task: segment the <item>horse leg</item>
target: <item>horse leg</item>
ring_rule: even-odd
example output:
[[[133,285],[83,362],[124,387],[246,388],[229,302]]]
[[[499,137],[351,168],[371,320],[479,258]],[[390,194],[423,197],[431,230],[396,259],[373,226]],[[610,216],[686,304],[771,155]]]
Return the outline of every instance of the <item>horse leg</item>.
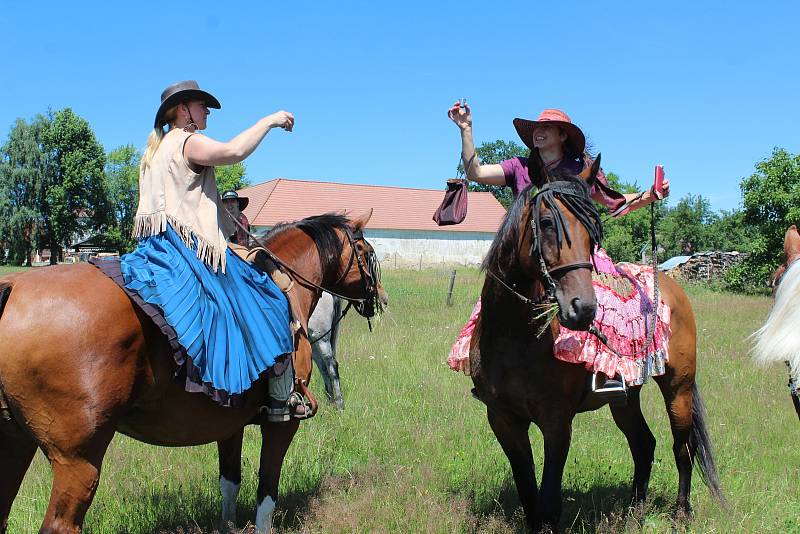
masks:
[[[538,515],[541,519],[542,525],[545,529],[557,530],[562,510],[562,485],[563,473],[571,442],[571,421],[565,417],[559,417],[551,422],[547,422],[542,428],[544,443],[544,462],[542,476],[542,481],[539,494],[539,504]]]
[[[312,347],[312,356],[323,379],[328,398],[333,401],[339,410],[344,410],[344,402],[341,390],[340,379],[338,371],[338,363],[335,357],[335,348],[332,342],[325,338],[321,338]]]
[[[26,472],[29,467],[37,448],[35,441],[13,422],[0,420],[0,534],[4,534],[7,530],[9,516],[11,507],[20,487]]]
[[[50,461],[53,474],[53,481],[49,503],[40,532],[45,533],[77,533],[81,531],[85,515],[93,499],[99,483],[102,461],[108,446],[114,434],[113,428],[106,428],[94,433],[90,438],[66,451],[47,450],[46,453]]]
[[[617,426],[624,434],[628,442],[634,463],[634,470],[632,494],[632,503],[636,505],[643,503],[646,499],[656,445],[656,441],[641,411],[640,400],[641,386],[629,389],[627,407],[611,407],[612,415]]]
[[[489,424],[509,461],[517,490],[529,527],[537,531],[541,523],[537,515],[537,486],[533,459],[528,432],[530,422],[488,409],[487,414]]]
[[[332,376],[327,362],[326,351],[330,351],[330,344],[324,339],[318,339],[312,346],[312,358],[318,369],[322,377],[327,395],[329,400],[335,400]]]
[[[670,378],[675,375],[668,370],[667,374],[654,378],[659,386],[665,401],[674,442],[673,451],[679,476],[679,481],[677,503],[677,513],[679,518],[691,519],[692,513],[690,500],[692,467],[696,450],[696,446],[691,438],[693,421],[692,413],[693,395],[693,387],[682,384],[678,387]]]
[[[270,533],[272,526],[272,517],[278,498],[278,486],[283,462],[289,446],[299,426],[299,419],[293,419],[287,422],[279,423],[266,423],[261,425],[262,441],[257,498],[256,533]]]
[[[244,428],[231,437],[217,442],[219,462],[219,481],[222,498],[222,527],[225,528],[230,523],[235,526],[237,501],[241,483],[241,459]]]

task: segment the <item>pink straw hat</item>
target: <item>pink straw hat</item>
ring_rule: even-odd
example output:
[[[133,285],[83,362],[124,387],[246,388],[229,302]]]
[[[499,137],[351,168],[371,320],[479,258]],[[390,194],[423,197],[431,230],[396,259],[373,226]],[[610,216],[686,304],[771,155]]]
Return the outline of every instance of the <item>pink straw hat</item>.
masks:
[[[534,126],[538,123],[549,122],[557,124],[567,135],[567,139],[565,142],[574,152],[573,156],[579,156],[583,155],[585,147],[585,137],[582,131],[577,126],[573,124],[568,115],[562,111],[555,109],[544,109],[536,121],[519,118],[514,118],[513,123],[521,139],[529,148],[533,149],[533,139],[532,135]]]

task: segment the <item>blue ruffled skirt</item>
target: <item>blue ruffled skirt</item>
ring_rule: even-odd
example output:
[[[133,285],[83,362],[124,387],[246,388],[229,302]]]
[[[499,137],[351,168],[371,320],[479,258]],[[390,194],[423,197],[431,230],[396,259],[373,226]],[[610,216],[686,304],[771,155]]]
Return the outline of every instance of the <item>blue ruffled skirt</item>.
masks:
[[[203,382],[230,395],[238,395],[250,388],[252,382],[275,363],[276,358],[293,351],[288,304],[285,296],[268,275],[241,259],[230,250],[226,250],[226,273],[215,272],[197,257],[195,251],[188,247],[169,225],[164,233],[142,239],[134,252],[121,257],[120,265],[126,288],[135,292],[146,302],[155,305],[161,310],[166,321],[177,332],[177,338],[197,369]]]

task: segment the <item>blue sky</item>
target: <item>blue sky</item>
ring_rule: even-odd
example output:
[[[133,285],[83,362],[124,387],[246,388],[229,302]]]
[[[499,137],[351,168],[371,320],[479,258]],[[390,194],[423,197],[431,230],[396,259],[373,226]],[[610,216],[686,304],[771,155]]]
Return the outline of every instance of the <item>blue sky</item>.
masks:
[[[163,88],[174,81],[193,78],[219,98],[224,108],[211,114],[207,135],[224,141],[270,112],[283,108],[296,114],[295,132],[273,131],[246,162],[250,179],[259,182],[279,177],[439,189],[454,172],[460,149],[458,130],[446,117],[447,107],[456,99],[465,96],[473,107],[476,143],[498,139],[517,140],[511,121],[518,116],[533,118],[545,107],[565,109],[603,155],[604,168],[641,185],[650,184],[655,163],[663,163],[672,184],[673,202],[687,194],[703,194],[717,211],[739,206],[739,181],[777,145],[797,153],[800,78],[797,24],[800,8],[796,2],[391,2],[73,2],[29,2],[0,0],[0,50],[4,51],[0,88],[0,131],[3,140],[16,118],[69,106],[90,122],[106,150],[128,143],[143,147]]]

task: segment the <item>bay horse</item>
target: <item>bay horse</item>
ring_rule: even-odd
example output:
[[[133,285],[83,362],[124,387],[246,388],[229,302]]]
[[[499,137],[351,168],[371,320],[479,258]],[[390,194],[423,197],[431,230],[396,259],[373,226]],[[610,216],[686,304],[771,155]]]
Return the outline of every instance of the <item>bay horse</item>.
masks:
[[[794,224],[787,229],[784,239],[784,262],[771,276],[774,300],[774,304],[764,325],[753,334],[754,343],[752,354],[756,362],[764,365],[776,362],[786,362],[790,370],[790,380],[789,385],[791,398],[799,419],[800,417],[800,335],[797,330],[800,323],[800,261],[800,233]]]
[[[41,448],[51,464],[53,479],[49,503],[40,532],[78,533],[99,483],[102,463],[108,445],[117,431],[141,441],[160,446],[188,446],[228,440],[257,417],[268,392],[265,374],[252,384],[241,407],[222,407],[203,393],[189,393],[174,379],[176,366],[168,340],[117,284],[92,265],[54,265],[0,278],[0,416],[0,464],[0,532],[5,532],[11,506],[37,448]],[[266,247],[287,266],[295,283],[286,295],[293,308],[293,321],[299,321],[296,350],[306,355],[307,366],[296,366],[295,374],[307,382],[311,371],[309,342],[304,335],[308,318],[323,287],[359,302],[358,310],[368,317],[380,306],[375,302],[382,289],[373,271],[374,251],[361,233],[372,212],[352,219],[330,213],[285,225],[273,233]],[[295,418],[289,422],[262,424],[261,476],[258,488],[258,530],[269,532],[283,459],[300,422]]]
[[[487,274],[481,295],[482,311],[472,342],[470,364],[477,395],[486,405],[489,424],[508,459],[529,529],[536,531],[558,528],[562,504],[562,477],[570,445],[573,419],[581,408],[591,374],[583,365],[564,362],[554,357],[554,342],[561,324],[570,329],[588,331],[597,309],[592,282],[592,252],[602,233],[600,217],[591,203],[590,190],[599,169],[600,157],[580,177],[557,171],[550,175],[535,151],[529,162],[535,183],[544,185],[538,190],[532,186],[521,193],[509,210],[481,267]],[[666,276],[658,274],[664,301],[672,310],[669,359],[664,376],[654,377],[664,397],[674,441],[673,450],[679,476],[677,511],[680,517],[691,517],[690,490],[693,461],[697,455],[702,476],[716,498],[723,500],[704,416],[704,409],[695,380],[696,330],[694,317],[688,298],[679,285]],[[634,462],[632,497],[634,505],[645,501],[656,443],[640,409],[640,387],[629,387],[627,406],[611,408],[615,423],[626,436]],[[528,431],[531,421],[538,426],[544,438],[544,462],[540,489],[537,485]]]

